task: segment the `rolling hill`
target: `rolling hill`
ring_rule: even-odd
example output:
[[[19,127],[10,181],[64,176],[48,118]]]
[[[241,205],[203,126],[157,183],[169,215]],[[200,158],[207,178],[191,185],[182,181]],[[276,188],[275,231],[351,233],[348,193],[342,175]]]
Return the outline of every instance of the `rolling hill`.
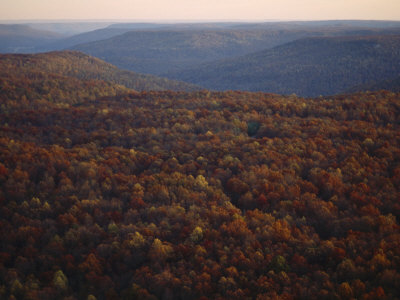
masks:
[[[120,84],[142,85],[150,89],[161,79],[123,71],[98,59],[79,52],[65,51],[33,55],[19,54],[0,55],[0,299],[178,299],[400,299],[399,281],[400,277],[400,94],[383,91],[310,98],[240,91],[215,92],[206,90],[193,92],[151,91],[136,92]],[[396,50],[396,40],[384,37],[369,38],[306,39],[292,45],[281,46],[276,55],[293,53],[314,51],[315,59],[302,60],[311,65],[326,56],[341,64],[340,48],[366,59],[371,51],[383,50],[380,54],[395,65],[397,61],[389,54]]]
[[[399,27],[395,28],[377,28],[362,26],[342,24],[329,24],[289,22],[285,23],[245,24],[222,24],[218,25],[210,24],[177,24],[162,28],[154,29],[137,29],[108,39],[85,43],[70,47],[74,50],[78,50],[102,59],[119,67],[138,72],[160,75],[183,70],[203,63],[228,58],[236,57],[272,48],[301,38],[310,37],[368,35],[378,35],[391,34],[395,32],[400,33]]]
[[[350,93],[365,91],[375,91],[386,90],[396,92],[400,92],[400,76],[397,76],[399,77],[387,79],[367,84],[361,85],[348,89],[347,92]]]
[[[34,51],[37,47],[50,42],[54,41],[63,37],[63,35],[49,31],[43,30],[35,29],[27,25],[17,24],[0,24],[0,53],[28,53]]]
[[[274,38],[263,30],[251,31],[215,30],[142,30],[140,31],[131,31],[119,36],[114,37],[110,39],[74,46],[72,49],[81,51],[100,58],[121,67],[139,72],[144,72],[152,74],[160,74],[169,71],[180,70],[203,62],[247,53],[254,49],[263,49],[269,47],[275,40],[285,38],[281,36]]]
[[[137,72],[168,76],[170,72],[175,72],[196,66],[203,63],[240,56],[269,49],[298,39],[310,37],[349,36],[360,35],[371,36],[375,35],[400,34],[400,22],[392,22],[326,21],[324,22],[279,22],[257,23],[214,23],[158,25],[158,28],[146,28],[145,24],[139,27],[127,24],[121,24],[111,25],[111,27],[122,28],[131,27],[132,31],[107,39],[72,46],[71,49],[78,50],[102,59],[119,67]]]
[[[113,84],[122,85],[126,87],[137,91],[150,90],[176,90],[187,91],[198,90],[199,88],[193,85],[150,75],[146,75],[118,69],[118,68],[97,58],[91,57],[83,53],[71,51],[54,52],[35,54],[15,55],[0,55],[0,60],[4,76],[7,76],[7,72],[11,72],[18,75],[29,79],[31,72],[47,74],[74,78],[80,80],[97,80],[109,82]]]
[[[83,33],[100,29],[105,28],[113,24],[113,22],[80,21],[66,21],[64,22],[41,22],[27,23],[30,27],[41,30],[49,31],[54,32],[61,34],[65,36],[69,36],[78,35]]]
[[[236,58],[218,61],[206,64],[180,72],[169,73],[168,77],[194,83],[209,89],[220,90],[234,90],[265,91],[283,94],[296,94],[304,96],[310,96],[327,95],[341,93],[355,86],[394,78],[400,74],[400,35],[386,35],[382,36],[317,37],[301,39],[267,50]]]
[[[122,28],[104,28],[95,30],[74,35],[51,43],[45,44],[39,47],[37,47],[36,51],[44,50],[45,51],[60,50],[72,47],[79,44],[91,42],[108,39],[112,37],[120,35],[126,32],[130,31],[130,29]]]
[[[400,298],[400,93],[381,91],[310,98],[241,91],[150,91],[146,89],[196,88],[181,83],[121,70],[99,59],[73,50],[38,54],[0,54],[0,299],[123,299],[163,300],[216,299],[301,299],[337,299],[388,300]],[[390,75],[389,84],[398,82],[398,37],[370,37],[307,38],[233,60],[218,62],[196,72],[210,72],[221,66],[238,86],[240,71],[244,74],[243,82],[257,80],[268,70],[287,79],[288,86],[293,87],[297,77],[299,88],[307,79],[313,81],[310,87],[316,89],[329,79],[325,72],[331,70],[335,85],[340,79],[349,85],[360,76],[364,80]],[[126,88],[145,89],[142,93]],[[223,76],[215,73],[214,80]]]

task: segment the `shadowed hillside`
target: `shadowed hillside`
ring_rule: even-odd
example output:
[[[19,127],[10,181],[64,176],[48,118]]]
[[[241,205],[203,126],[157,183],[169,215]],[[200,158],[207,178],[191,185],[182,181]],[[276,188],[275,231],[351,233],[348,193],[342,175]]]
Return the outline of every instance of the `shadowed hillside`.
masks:
[[[393,78],[371,83],[370,84],[360,85],[349,89],[347,92],[351,93],[352,92],[369,91],[373,91],[386,90],[396,92],[400,92],[400,75],[399,77]]]
[[[103,59],[116,65],[128,69],[153,74],[160,74],[172,70],[178,70],[207,61],[243,54],[252,51],[251,49],[261,49],[266,48],[273,43],[277,39],[281,40],[284,36],[274,37],[270,37],[270,34],[262,30],[254,31],[206,30],[182,30],[134,31],[128,32],[122,35],[114,37],[110,39],[79,45],[72,48]]]
[[[71,49],[78,50],[100,58],[122,68],[140,72],[160,75],[182,70],[206,62],[244,55],[267,49],[305,37],[320,36],[357,35],[361,34],[366,35],[389,33],[396,29],[384,29],[331,25],[322,26],[305,23],[300,24],[294,23],[282,23],[238,25],[234,28],[207,24],[190,25],[182,24],[159,29],[134,30],[108,39],[73,46]],[[242,72],[239,68],[236,72]]]
[[[63,36],[59,34],[49,31],[35,29],[27,25],[23,25],[19,24],[11,25],[0,24],[0,53],[27,53],[31,52],[36,51],[36,48],[42,45],[62,38]]]
[[[122,28],[102,28],[104,29],[99,29],[75,35],[70,37],[55,41],[55,42],[42,45],[36,49],[41,50],[47,51],[56,50],[61,50],[72,47],[79,44],[97,41],[106,39],[123,34],[126,32],[130,31],[130,29]]]
[[[313,96],[335,94],[343,92],[354,86],[379,81],[386,78],[390,79],[400,74],[400,36],[396,35],[386,36],[310,38],[302,39],[268,50],[236,58],[209,63],[180,72],[167,74],[170,77],[197,84],[209,89],[222,90],[236,89],[234,90],[265,91],[284,94],[290,94],[294,93],[304,96]]]

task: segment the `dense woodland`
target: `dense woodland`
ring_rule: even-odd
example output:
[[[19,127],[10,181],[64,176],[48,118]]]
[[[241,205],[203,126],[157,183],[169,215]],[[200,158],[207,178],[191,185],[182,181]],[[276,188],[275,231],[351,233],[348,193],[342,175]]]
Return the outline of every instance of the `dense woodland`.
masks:
[[[53,52],[53,56],[40,54],[26,64],[31,68],[37,65],[52,66],[48,71],[64,76],[110,81],[138,91],[153,90],[196,91],[200,88],[219,91],[236,90],[274,93],[287,95],[294,94],[303,97],[313,97],[382,89],[398,92],[400,88],[398,79],[400,72],[400,22],[392,21],[308,21],[249,23],[222,22],[212,23],[99,23],[40,23],[5,25],[0,24],[0,53],[28,53],[70,49],[98,57],[94,59],[77,52]]]
[[[361,299],[398,299],[400,282],[400,94],[385,91],[310,99],[261,93],[231,92],[135,92],[100,81],[64,81],[65,77],[48,76],[41,87],[37,81],[13,84],[13,69],[9,71],[10,80],[0,80],[0,299]],[[27,73],[24,80],[38,75]],[[74,85],[76,94],[72,94],[70,84]]]
[[[223,68],[223,60],[229,58],[233,59],[269,49],[297,40],[308,37],[369,36],[400,34],[400,22],[385,23],[373,22],[368,23],[358,22],[341,23],[329,22],[268,22],[264,23],[250,23],[172,24],[168,26],[160,24],[156,27],[144,28],[131,27],[129,31],[122,31],[130,28],[129,24],[116,24],[110,27],[75,37],[81,42],[71,46],[71,40],[65,40],[67,48],[83,52],[105,60],[121,68],[143,73],[147,73],[175,78],[170,73],[188,71],[203,63],[218,64],[228,78],[233,76]],[[227,89],[241,89],[235,80]],[[247,73],[247,68],[241,67],[233,71]],[[265,62],[262,58],[257,64],[264,67]],[[255,81],[260,84],[263,78],[259,76]],[[214,79],[216,70],[209,74]],[[275,59],[283,60],[288,58],[282,57],[276,57]],[[320,54],[322,49],[312,49]],[[266,91],[271,87],[265,86]],[[64,44],[64,40],[58,43]],[[295,56],[302,53],[294,53]],[[253,71],[258,72],[257,67]],[[222,74],[221,70],[218,75]],[[114,29],[113,33],[110,29]]]
[[[331,95],[343,93],[349,90],[378,90],[383,88],[391,90],[400,90],[398,78],[400,73],[400,35],[380,35],[374,36],[318,37],[306,38],[248,55],[195,66],[190,69],[168,74],[168,77],[194,83],[209,89],[218,90],[228,90],[265,91],[283,94],[295,94],[305,97],[313,97],[321,95]]]
[[[83,52],[103,59],[121,68],[132,70],[139,72],[160,75],[167,74],[171,72],[184,70],[205,62],[216,61],[220,59],[248,54],[258,50],[263,50],[300,37],[311,35],[308,31],[291,30],[285,31],[258,29],[241,30],[228,28],[224,29],[208,28],[182,29],[178,27],[169,29],[154,29],[130,31],[113,37],[71,46],[68,48]]]
[[[368,84],[357,86],[352,88],[347,91],[351,93],[357,92],[364,91],[372,91],[387,90],[395,92],[400,92],[400,76],[398,76],[398,77],[390,79],[383,80],[376,82]]]
[[[33,86],[46,85],[46,81],[44,78],[57,76],[66,78],[63,80],[48,80],[50,89],[53,84],[59,85],[66,81],[74,80],[76,85],[80,85],[79,81],[95,81],[99,82],[102,81],[104,86],[110,85],[121,86],[116,89],[124,88],[120,85],[139,91],[151,90],[156,91],[164,90],[183,91],[193,91],[201,89],[194,85],[174,80],[170,80],[151,75],[141,74],[120,69],[108,63],[80,52],[74,51],[54,51],[54,52],[35,54],[0,54],[0,75],[4,82],[10,82],[10,85],[20,85],[22,89],[28,85]],[[60,87],[57,89],[67,93],[72,93],[77,89],[64,87]],[[25,96],[32,97],[29,93]],[[101,89],[101,84],[97,86]],[[44,94],[42,90],[38,92]],[[91,93],[90,88],[87,92]]]

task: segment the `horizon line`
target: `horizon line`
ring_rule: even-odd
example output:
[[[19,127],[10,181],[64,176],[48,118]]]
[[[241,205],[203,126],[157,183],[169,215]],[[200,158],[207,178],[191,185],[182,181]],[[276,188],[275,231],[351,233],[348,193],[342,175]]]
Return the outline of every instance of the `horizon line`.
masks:
[[[120,23],[120,22],[143,23],[211,23],[209,22],[218,23],[249,23],[272,22],[318,22],[341,21],[367,21],[374,22],[372,21],[381,22],[400,22],[400,20],[392,19],[343,19],[337,18],[339,19],[0,19],[0,22],[5,22],[10,23],[15,22],[22,23],[20,22],[39,23],[41,22],[46,23],[74,23],[78,22],[89,23],[102,22],[100,23],[113,22]]]

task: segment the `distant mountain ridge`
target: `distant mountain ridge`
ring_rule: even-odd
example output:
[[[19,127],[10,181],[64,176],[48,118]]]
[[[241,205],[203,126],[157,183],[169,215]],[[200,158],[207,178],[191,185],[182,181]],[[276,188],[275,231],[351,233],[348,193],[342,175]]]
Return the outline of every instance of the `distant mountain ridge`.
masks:
[[[139,72],[157,75],[167,75],[171,72],[181,71],[203,63],[241,56],[275,47],[299,39],[309,37],[368,35],[382,35],[396,33],[400,34],[400,27],[378,28],[363,26],[340,24],[328,25],[316,25],[311,22],[297,23],[286,22],[288,23],[254,24],[227,24],[218,26],[210,24],[177,24],[160,28],[134,30],[109,38],[81,44],[70,47],[70,49],[80,51],[98,57],[119,67]]]
[[[229,56],[234,56],[250,52],[254,49],[263,49],[268,47],[273,44],[276,38],[269,36],[269,33],[261,30],[257,31],[211,30],[198,29],[193,31],[183,30],[151,30],[131,31],[121,35],[104,40],[82,44],[72,47],[73,50],[78,50],[103,59],[116,65],[131,70],[158,75],[173,70],[180,70],[207,61],[220,59]],[[279,37],[280,40],[285,37]]]
[[[354,88],[365,90],[377,89],[380,82],[392,90],[395,83],[384,82],[398,77],[398,44],[395,40],[400,34],[400,22],[390,21],[370,21],[332,20],[330,21],[308,21],[245,23],[236,22],[208,23],[102,23],[88,24],[84,23],[11,25],[0,27],[0,52],[15,53],[59,51],[61,49],[70,49],[80,51],[98,58],[125,70],[165,77],[156,79],[137,74],[122,73],[107,66],[100,79],[111,79],[138,90],[155,89],[190,90],[196,87],[176,82],[167,82],[166,78],[188,82],[210,89],[221,90],[241,90],[275,92],[281,94],[296,94],[304,96],[330,95],[350,91]],[[68,30],[97,29],[72,36],[66,37],[53,32],[37,30],[38,28],[54,30],[61,32]],[[380,38],[381,42],[373,41]]]
[[[281,94],[290,94],[294,93],[303,96],[331,95],[343,92],[355,86],[397,77],[400,73],[400,35],[388,35],[386,36],[352,37],[317,37],[301,39],[267,50],[236,58],[212,62],[180,72],[170,73],[168,77],[194,83],[209,89],[220,90],[231,90],[266,91]]]
[[[130,29],[122,28],[112,28],[106,27],[108,28],[99,29],[79,34],[75,35],[40,46],[37,50],[51,51],[69,48],[83,43],[93,42],[110,38],[123,34],[131,30]]]
[[[0,24],[0,53],[28,53],[34,51],[39,46],[64,37],[61,35],[54,32],[43,30],[35,29],[27,25],[19,24]]]
[[[33,28],[41,30],[45,30],[55,32],[61,34],[65,36],[69,36],[78,35],[83,33],[100,29],[105,28],[114,23],[107,21],[78,21],[74,22],[31,22],[26,24]]]

